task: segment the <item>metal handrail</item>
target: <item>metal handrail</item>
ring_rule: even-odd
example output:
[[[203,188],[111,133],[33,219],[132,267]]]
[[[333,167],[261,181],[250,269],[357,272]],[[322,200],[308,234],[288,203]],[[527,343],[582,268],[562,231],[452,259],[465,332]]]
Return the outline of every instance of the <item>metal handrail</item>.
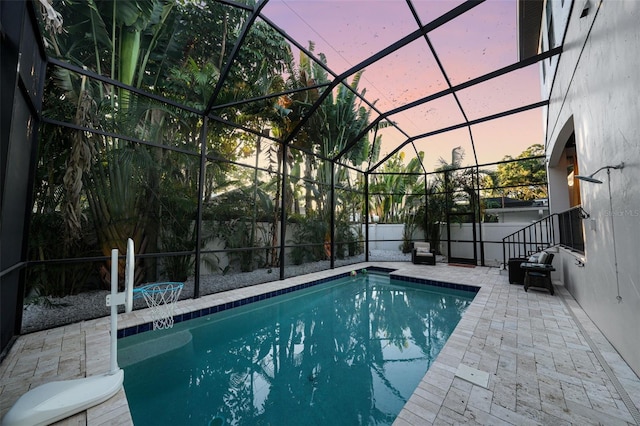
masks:
[[[503,268],[506,268],[508,258],[515,257],[527,257],[533,253],[543,250],[556,244],[556,227],[558,214],[554,213],[550,215],[538,220],[530,225],[524,227],[503,238]]]
[[[581,222],[587,216],[581,206],[577,206],[565,211],[549,215],[503,238],[503,269],[506,269],[508,259],[514,257],[526,257],[552,246],[561,245],[575,251],[584,252],[584,243]]]

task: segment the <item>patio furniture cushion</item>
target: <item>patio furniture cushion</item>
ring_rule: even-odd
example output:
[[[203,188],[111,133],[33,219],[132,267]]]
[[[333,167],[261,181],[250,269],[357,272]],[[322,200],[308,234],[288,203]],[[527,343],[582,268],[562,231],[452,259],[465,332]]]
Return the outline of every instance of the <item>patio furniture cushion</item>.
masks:
[[[428,251],[430,248],[430,243],[428,242],[413,242],[413,247],[417,249],[425,249],[425,247]]]
[[[548,253],[543,251],[539,256],[537,262],[534,263],[536,263],[545,264],[549,254]]]
[[[542,252],[531,255],[526,261],[527,263],[551,265],[554,257],[554,253],[550,253],[545,251],[542,251]]]

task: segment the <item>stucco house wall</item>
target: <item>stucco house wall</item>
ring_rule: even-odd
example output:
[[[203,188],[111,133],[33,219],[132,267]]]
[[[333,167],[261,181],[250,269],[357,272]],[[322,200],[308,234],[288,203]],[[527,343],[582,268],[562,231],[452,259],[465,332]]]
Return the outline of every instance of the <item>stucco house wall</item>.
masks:
[[[567,178],[561,155],[572,129],[575,133],[576,150],[580,174],[589,175],[601,167],[625,162],[623,170],[611,170],[610,177],[612,209],[610,203],[606,170],[601,171],[596,176],[603,184],[580,182],[581,207],[592,216],[584,224],[585,250],[584,255],[565,250],[559,252],[562,281],[580,305],[636,373],[640,375],[640,56],[640,2],[633,0],[611,1],[591,1],[588,13],[581,18],[584,2],[574,1],[568,21],[562,54],[558,62],[546,116],[546,141],[549,176],[551,212],[566,210]],[[560,2],[546,2],[547,6]]]

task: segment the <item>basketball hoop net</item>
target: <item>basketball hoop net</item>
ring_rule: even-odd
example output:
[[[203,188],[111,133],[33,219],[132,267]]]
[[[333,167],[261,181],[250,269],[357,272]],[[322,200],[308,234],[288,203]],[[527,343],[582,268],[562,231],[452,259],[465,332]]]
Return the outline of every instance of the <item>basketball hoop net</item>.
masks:
[[[153,319],[153,330],[171,328],[173,328],[174,320],[175,305],[178,300],[184,283],[172,282],[164,282],[162,283],[154,283],[139,287],[134,289],[134,298],[144,297],[145,301],[151,312]]]

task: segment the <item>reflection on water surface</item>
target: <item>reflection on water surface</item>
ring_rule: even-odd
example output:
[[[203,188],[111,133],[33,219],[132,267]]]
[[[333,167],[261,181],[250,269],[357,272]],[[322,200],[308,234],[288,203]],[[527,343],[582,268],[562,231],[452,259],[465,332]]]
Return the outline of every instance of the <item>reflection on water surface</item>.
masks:
[[[125,371],[125,388],[135,425],[186,424],[281,425],[295,424],[316,425],[387,425],[391,424],[443,346],[473,297],[473,293],[390,281],[387,276],[370,274],[341,279],[275,298],[178,324],[171,330],[144,333],[120,340],[119,360]]]

